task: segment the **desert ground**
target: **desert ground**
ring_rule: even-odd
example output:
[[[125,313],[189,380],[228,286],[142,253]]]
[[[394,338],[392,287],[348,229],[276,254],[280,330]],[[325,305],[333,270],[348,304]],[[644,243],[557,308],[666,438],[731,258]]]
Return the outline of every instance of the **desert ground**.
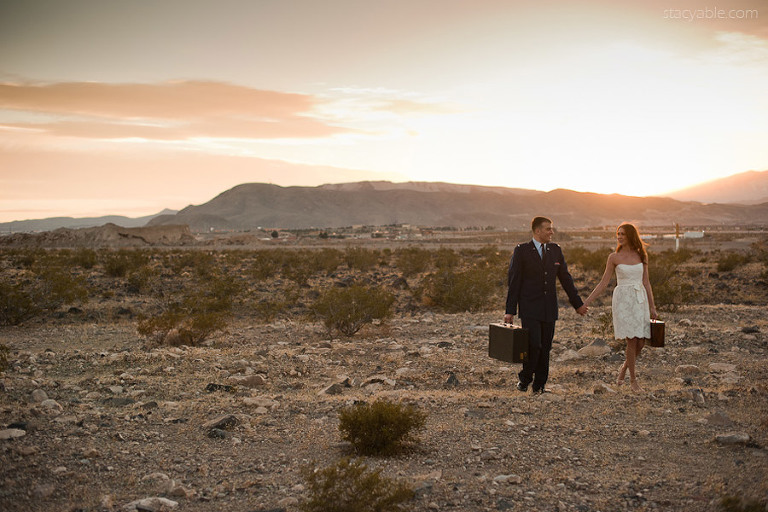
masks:
[[[698,299],[661,311],[668,337],[665,348],[645,348],[638,362],[639,395],[615,383],[624,350],[599,323],[610,297],[583,318],[563,304],[553,347],[550,380],[543,396],[515,390],[519,366],[488,358],[488,324],[502,320],[502,290],[481,311],[449,313],[421,304],[409,294],[421,276],[403,277],[394,265],[365,272],[340,267],[293,289],[299,305],[263,318],[242,306],[225,327],[196,346],[161,344],[137,333],[138,316],[159,302],[157,294],[122,278],[105,278],[98,265],[81,273],[100,292],[83,305],[67,306],[0,329],[0,345],[8,346],[7,367],[0,377],[0,510],[8,511],[223,510],[237,512],[298,510],[309,492],[301,468],[324,468],[355,452],[338,431],[338,412],[357,403],[381,399],[412,404],[427,414],[427,424],[408,451],[391,457],[363,457],[364,464],[410,486],[416,494],[402,509],[432,511],[618,511],[623,510],[720,511],[723,498],[736,497],[763,510],[768,502],[768,292],[763,264],[753,261],[729,272],[716,272],[714,260],[698,254],[678,272],[698,290]],[[301,308],[322,290],[352,277],[393,290],[398,296],[395,315],[367,325],[352,337],[330,336],[325,326]],[[254,283],[259,299],[285,293],[285,278],[274,277]],[[600,275],[571,266],[584,297]],[[22,276],[25,270],[6,255],[3,270],[6,276]],[[227,268],[248,283],[256,279],[230,262]],[[174,275],[152,274],[163,283]]]

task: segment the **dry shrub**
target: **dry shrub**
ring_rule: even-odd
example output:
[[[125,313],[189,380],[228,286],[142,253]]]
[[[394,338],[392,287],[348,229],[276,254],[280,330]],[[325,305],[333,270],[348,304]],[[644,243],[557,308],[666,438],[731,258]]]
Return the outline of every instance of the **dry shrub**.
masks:
[[[139,334],[151,339],[156,343],[164,343],[172,345],[184,345],[195,346],[207,339],[212,333],[225,329],[232,315],[233,303],[241,288],[231,277],[212,277],[201,279],[186,292],[170,300],[159,314],[152,316],[141,315],[137,329]]]
[[[344,409],[339,413],[339,428],[343,439],[350,442],[358,453],[364,455],[389,455],[397,453],[404,449],[409,441],[413,440],[416,431],[423,429],[426,423],[426,414],[418,410],[415,406],[381,400],[377,400],[371,404],[360,403]]]
[[[375,319],[386,319],[392,315],[392,306],[395,300],[394,295],[387,291],[377,288],[360,285],[353,285],[346,288],[331,288],[322,293],[311,307],[312,313],[322,320],[330,335],[332,335],[334,330],[346,336],[352,336],[361,329],[363,325],[370,323]]]
[[[585,271],[590,272],[602,273],[605,268],[608,256],[612,251],[612,249],[605,248],[592,251],[580,246],[568,248],[567,260],[570,264],[577,265]]]
[[[660,253],[649,255],[649,263],[648,267],[649,279],[652,288],[655,306],[659,309],[676,310],[679,305],[692,303],[696,295],[692,284],[685,274],[680,271],[681,265],[693,256],[693,252],[689,250],[681,250],[676,252],[667,250]]]
[[[9,349],[6,345],[0,344],[0,373],[4,372],[8,369],[9,365],[8,359]]]
[[[724,512],[765,512],[766,508],[766,504],[761,503],[756,500],[749,500],[743,501],[741,497],[729,495],[722,497],[720,504],[721,508]]]
[[[84,277],[72,275],[69,268],[46,266],[42,266],[39,262],[34,265],[35,270],[17,279],[13,279],[8,276],[0,276],[0,325],[17,325],[46,311],[53,311],[63,305],[79,302],[87,302],[89,293]]]
[[[750,255],[735,253],[729,253],[718,258],[717,267],[717,272],[729,272],[734,270],[737,268],[745,265],[751,261]]]
[[[106,251],[102,253],[102,263],[106,274],[111,277],[125,277],[128,273],[137,269],[148,263],[150,259],[148,252],[137,250],[130,250],[123,249],[116,251]]]
[[[379,251],[356,247],[346,247],[343,258],[349,269],[354,269],[362,271],[367,271],[379,264],[381,256]]]
[[[401,504],[412,499],[415,494],[406,484],[381,476],[381,470],[370,470],[363,462],[344,458],[324,469],[314,469],[307,467],[302,471],[307,484],[308,499],[299,506],[303,512],[400,512],[404,510]]]
[[[428,270],[431,264],[432,255],[429,250],[416,247],[402,248],[395,251],[396,267],[407,277],[415,276]]]
[[[417,297],[422,299],[427,305],[431,305],[450,313],[455,313],[468,311],[473,312],[480,311],[487,308],[495,294],[499,291],[500,287],[499,273],[493,268],[473,268],[463,272],[454,272],[450,270],[441,270],[425,277],[421,285],[416,291]]]

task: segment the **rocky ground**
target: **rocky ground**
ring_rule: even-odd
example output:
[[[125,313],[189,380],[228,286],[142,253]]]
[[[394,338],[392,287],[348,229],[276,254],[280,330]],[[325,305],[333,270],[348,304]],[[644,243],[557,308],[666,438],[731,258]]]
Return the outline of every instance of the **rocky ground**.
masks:
[[[301,467],[326,467],[351,451],[338,432],[338,411],[357,400],[391,399],[411,402],[428,414],[427,425],[412,451],[396,457],[365,458],[365,463],[409,484],[417,493],[408,510],[616,511],[620,510],[717,511],[724,495],[766,502],[768,498],[768,323],[764,305],[699,305],[667,313],[667,347],[644,349],[638,364],[643,394],[634,394],[614,382],[624,352],[612,342],[592,344],[599,307],[586,319],[563,307],[556,337],[548,392],[539,396],[514,390],[518,368],[487,357],[488,323],[500,320],[501,313],[441,315],[429,313],[402,315],[346,339],[330,341],[322,325],[297,321],[258,325],[240,320],[206,346],[145,349],[132,320],[74,323],[63,320],[0,329],[0,342],[10,347],[8,370],[0,378],[0,511],[104,511],[137,509],[137,500],[163,498],[138,505],[138,510],[233,511],[297,510],[308,494]]]

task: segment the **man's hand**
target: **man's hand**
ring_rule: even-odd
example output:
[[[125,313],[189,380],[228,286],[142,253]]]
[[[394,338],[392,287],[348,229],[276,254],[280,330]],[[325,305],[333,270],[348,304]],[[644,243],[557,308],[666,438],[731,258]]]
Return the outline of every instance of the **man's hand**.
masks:
[[[504,323],[511,324],[514,322],[514,315],[509,314],[505,314],[504,319]]]
[[[576,308],[576,312],[580,315],[583,316],[587,314],[589,308],[585,305],[583,305],[577,309]]]

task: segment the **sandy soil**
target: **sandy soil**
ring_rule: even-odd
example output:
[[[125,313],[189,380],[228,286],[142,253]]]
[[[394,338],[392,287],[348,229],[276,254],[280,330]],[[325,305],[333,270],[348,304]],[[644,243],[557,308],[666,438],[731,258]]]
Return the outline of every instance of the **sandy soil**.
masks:
[[[0,441],[0,509],[6,511],[84,511],[121,510],[134,500],[163,496],[183,511],[297,510],[307,493],[300,469],[308,465],[323,467],[350,453],[337,428],[339,410],[357,400],[391,399],[412,402],[428,414],[427,426],[413,450],[399,457],[365,458],[365,463],[407,483],[418,491],[408,510],[614,511],[619,510],[716,511],[723,496],[733,495],[765,502],[768,495],[768,320],[764,305],[693,305],[667,314],[667,347],[645,349],[639,362],[640,395],[614,384],[622,356],[621,346],[603,355],[568,358],[593,341],[598,308],[586,319],[563,307],[556,337],[548,392],[539,396],[514,390],[518,368],[487,357],[488,323],[500,320],[500,313],[441,315],[430,313],[398,316],[383,325],[372,326],[351,339],[330,341],[321,325],[297,321],[258,325],[241,319],[207,346],[145,349],[132,320],[85,322],[63,320],[0,328],[0,342],[10,347],[10,368],[0,378],[0,431],[21,436]],[[233,414],[232,426],[212,438],[207,421]],[[328,385],[349,382],[337,396],[322,392]],[[211,383],[237,386],[234,392],[206,390]],[[716,440],[717,436],[735,432],[744,436]],[[447,383],[452,373],[459,384]]]

